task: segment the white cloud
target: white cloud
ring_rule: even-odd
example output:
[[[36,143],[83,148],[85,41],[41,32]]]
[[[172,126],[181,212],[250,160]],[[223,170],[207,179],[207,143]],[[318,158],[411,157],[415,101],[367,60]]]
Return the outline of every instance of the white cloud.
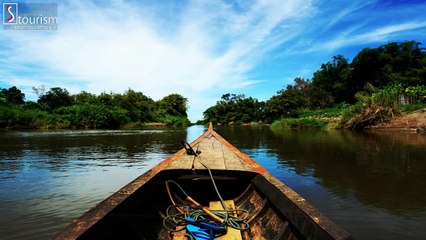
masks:
[[[309,3],[299,3],[299,1],[258,1],[237,11],[229,3],[214,1],[192,1],[179,12],[180,16],[173,16],[164,12],[161,6],[135,6],[131,4],[114,3],[110,6],[99,6],[89,1],[59,4],[59,30],[54,32],[37,32],[1,33],[14,35],[10,43],[13,47],[14,57],[8,59],[13,65],[19,62],[20,66],[36,65],[46,71],[34,81],[21,81],[20,85],[37,84],[44,79],[46,87],[61,86],[71,91],[85,90],[94,93],[105,91],[122,92],[129,87],[157,99],[171,93],[180,93],[189,99],[191,121],[202,117],[201,112],[212,104],[225,92],[242,88],[256,83],[256,79],[250,79],[247,74],[262,58],[263,54],[291,37],[290,27],[286,30],[275,31],[284,23],[289,26],[309,12],[312,7]],[[19,72],[16,68],[8,70]]]
[[[171,93],[180,93],[189,99],[191,121],[201,119],[203,110],[214,104],[224,92],[241,93],[257,88],[261,92],[271,92],[268,87],[276,87],[273,92],[289,82],[300,72],[306,75],[314,71],[313,62],[327,61],[331,54],[340,54],[341,49],[368,44],[403,39],[419,29],[424,32],[426,24],[420,14],[413,19],[413,6],[397,7],[380,12],[377,1],[358,1],[331,5],[325,1],[270,0],[244,1],[190,0],[186,2],[176,1],[145,1],[141,3],[116,1],[101,5],[88,1],[73,1],[59,4],[59,30],[50,32],[44,31],[0,31],[0,73],[3,79],[13,79],[14,84],[30,90],[33,83],[44,83],[48,88],[58,86],[67,88],[72,94],[83,90],[97,94],[103,91],[123,92],[130,87],[158,100]],[[279,76],[283,79],[268,79],[270,75]],[[387,15],[400,14],[397,20]],[[276,67],[263,71],[262,66]]]
[[[338,37],[326,43],[319,47],[317,46],[315,50],[326,49],[330,50],[334,50],[340,48],[344,46],[352,46],[360,44],[364,44],[374,42],[384,42],[388,41],[393,35],[401,33],[401,32],[413,30],[426,27],[426,22],[408,22],[404,23],[386,26],[372,30],[368,32],[364,32],[360,34],[351,34],[351,32],[345,32]],[[411,40],[410,38],[406,40]]]

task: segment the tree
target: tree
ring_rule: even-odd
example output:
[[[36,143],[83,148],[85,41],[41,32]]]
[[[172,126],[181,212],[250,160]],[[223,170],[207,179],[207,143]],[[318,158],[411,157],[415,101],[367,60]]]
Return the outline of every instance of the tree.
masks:
[[[320,89],[329,93],[333,98],[334,102],[338,103],[346,101],[350,102],[354,102],[353,95],[355,92],[351,91],[352,87],[350,83],[351,72],[351,68],[348,60],[341,55],[338,55],[333,57],[332,61],[322,65],[320,70],[315,72],[312,81],[313,85]],[[347,93],[352,92],[352,95]]]
[[[63,89],[59,87],[54,87],[56,88],[51,88],[47,93],[43,95],[38,99],[38,103],[48,110],[51,111],[60,107],[69,106],[73,103],[73,99],[72,97],[66,89]]]
[[[421,43],[413,41],[406,41],[408,42],[397,43],[395,42],[384,45],[377,48],[366,48],[359,52],[353,60],[351,64],[353,71],[351,83],[357,91],[361,91],[367,82],[370,83],[376,87],[382,87],[386,86],[390,83],[402,83],[404,87],[419,85],[424,85],[426,80],[426,54],[423,48],[419,48]]]
[[[188,100],[181,95],[179,94],[171,94],[158,101],[159,111],[173,116],[180,116],[187,117],[187,112],[186,112],[188,108],[187,105]]]
[[[83,91],[73,96],[75,104],[80,104],[85,103],[92,104],[96,103],[96,95],[91,93],[85,92],[87,91]]]
[[[114,106],[113,95],[112,93],[110,94],[103,92],[98,96],[96,98],[96,104],[107,106]]]
[[[254,98],[250,97],[245,97],[245,95],[241,94],[240,95],[227,93],[227,94],[222,95],[221,100],[217,101],[216,105],[209,108],[204,112],[204,120],[207,121],[218,122],[224,124],[240,122],[245,123],[256,121],[264,121],[264,102],[261,102]]]
[[[39,98],[40,98],[45,94],[46,86],[42,84],[43,85],[41,85],[38,87],[32,87],[33,91],[38,97]]]
[[[3,89],[0,89],[0,105],[2,103],[6,103],[7,102],[5,94],[3,91]]]
[[[141,92],[137,92],[129,88],[123,95],[114,95],[113,99],[121,108],[126,109],[129,113],[130,119],[133,121],[142,121],[144,122],[152,120],[151,112],[153,111],[155,103],[152,99],[146,96]]]
[[[24,98],[25,100],[25,94],[20,91],[16,86],[13,86],[8,89],[1,89],[1,93],[0,98],[3,98],[3,101],[13,104],[23,104],[25,103]]]
[[[287,85],[286,89],[283,89],[277,92],[277,95],[273,96],[266,102],[265,107],[265,113],[267,120],[272,121],[278,119],[282,117],[287,117],[292,115],[299,109],[307,107],[310,100],[310,96],[308,91],[311,85],[310,81],[306,80],[302,78],[294,78],[294,85]]]

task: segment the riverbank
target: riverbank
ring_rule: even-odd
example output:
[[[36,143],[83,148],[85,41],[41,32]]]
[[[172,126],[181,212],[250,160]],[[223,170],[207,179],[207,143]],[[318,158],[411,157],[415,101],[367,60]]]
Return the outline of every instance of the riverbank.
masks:
[[[381,123],[371,126],[366,129],[371,130],[389,130],[402,131],[419,132],[426,133],[426,108],[419,110],[414,112],[406,113],[402,115],[393,117],[389,122]]]
[[[273,122],[271,125],[272,128],[313,128],[336,129],[350,128],[347,123],[351,121],[352,116],[350,113],[352,106],[348,105],[342,105],[336,107],[312,111],[301,111],[298,113],[298,117],[292,118],[283,118]],[[389,118],[367,126],[362,129],[369,130],[374,130],[407,131],[425,133],[426,131],[426,107],[424,105],[403,105],[399,106],[399,109],[395,115]]]

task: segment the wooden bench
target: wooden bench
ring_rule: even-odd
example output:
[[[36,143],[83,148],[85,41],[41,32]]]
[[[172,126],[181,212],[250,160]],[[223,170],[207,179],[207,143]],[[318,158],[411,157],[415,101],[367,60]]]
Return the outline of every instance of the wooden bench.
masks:
[[[218,240],[242,240],[241,231],[230,227],[228,227],[227,230],[227,234],[216,238]],[[210,210],[224,210],[220,201],[212,201],[214,202],[210,202],[209,205]],[[225,205],[228,211],[229,210],[235,210],[235,204],[233,200],[225,200]],[[233,215],[236,216],[236,214],[234,211]]]

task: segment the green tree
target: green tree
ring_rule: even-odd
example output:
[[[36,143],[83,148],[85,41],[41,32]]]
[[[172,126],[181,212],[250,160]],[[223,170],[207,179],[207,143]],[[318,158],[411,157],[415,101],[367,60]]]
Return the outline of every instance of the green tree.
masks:
[[[63,116],[70,122],[72,126],[79,128],[115,128],[120,126],[126,123],[130,120],[127,116],[127,111],[123,109],[115,107],[106,106],[89,104],[85,103],[86,104],[76,104],[69,106],[59,108],[54,111],[54,113]]]
[[[96,97],[96,103],[100,105],[109,106],[114,106],[113,95],[112,93],[110,94],[103,92],[101,94]]]
[[[261,102],[254,98],[250,97],[245,97],[245,95],[241,94],[240,95],[227,93],[227,94],[222,95],[221,100],[217,101],[216,105],[213,106],[204,111],[204,121],[206,122],[211,121],[217,123],[227,124],[232,122],[235,123],[246,123],[254,121],[264,121],[264,102]]]
[[[170,94],[157,102],[159,107],[159,111],[165,114],[168,114],[174,116],[180,116],[187,117],[187,111],[188,107],[187,104],[188,100],[181,95],[179,94]]]
[[[64,89],[59,87],[55,87],[50,89],[47,93],[43,95],[38,99],[38,103],[42,105],[43,107],[49,111],[52,111],[60,107],[69,106],[73,104],[73,98],[65,88]]]
[[[294,115],[298,109],[305,108],[309,102],[309,98],[308,91],[311,84],[310,82],[302,78],[294,78],[294,85],[287,85],[286,89],[283,89],[277,92],[277,95],[273,96],[266,102],[265,107],[265,112],[266,118],[270,121],[276,120],[282,117],[288,117]]]
[[[351,68],[348,60],[341,55],[336,55],[338,56],[334,56],[332,61],[322,65],[320,70],[315,72],[312,81],[313,85],[319,90],[327,92],[333,97],[333,102],[339,103],[346,101],[353,102],[353,95],[355,92],[351,89],[352,87],[350,83],[351,72]],[[352,95],[347,93],[352,92]]]
[[[76,104],[85,104],[83,103],[91,104],[95,104],[96,102],[96,95],[91,93],[85,92],[87,91],[83,91],[73,96],[75,105]]]
[[[4,89],[0,89],[0,105],[2,103],[6,103],[7,102],[6,97],[3,91],[2,90]]]
[[[114,101],[122,108],[127,110],[130,118],[133,121],[140,121],[144,122],[152,120],[151,114],[155,107],[154,101],[150,98],[146,96],[141,92],[137,92],[129,88],[123,95],[114,95]]]
[[[15,86],[13,86],[8,89],[1,89],[1,93],[0,98],[4,99],[2,100],[4,101],[13,104],[24,104],[25,102],[25,94],[21,92],[22,91]]]
[[[351,66],[353,70],[351,83],[355,90],[355,92],[362,90],[367,82],[370,83],[376,87],[383,87],[392,82],[395,83],[402,83],[404,87],[419,85],[424,85],[426,80],[426,54],[423,48],[419,48],[421,43],[414,41],[408,41],[406,42],[398,43],[394,42],[375,48],[366,48],[359,52],[352,62]]]

